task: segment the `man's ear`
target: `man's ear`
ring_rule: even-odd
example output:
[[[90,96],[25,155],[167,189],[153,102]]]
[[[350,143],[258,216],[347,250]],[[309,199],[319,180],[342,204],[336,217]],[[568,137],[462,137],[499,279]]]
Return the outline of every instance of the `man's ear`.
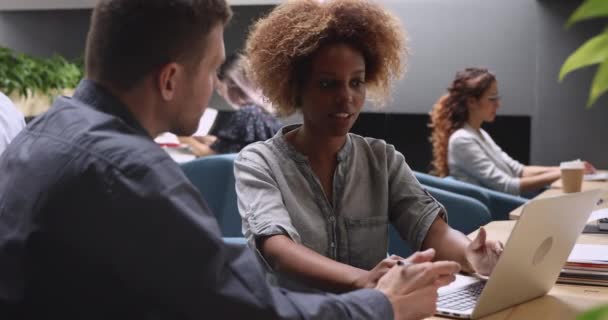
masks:
[[[183,71],[183,68],[178,64],[173,62],[162,66],[158,73],[158,85],[162,98],[167,101],[172,100],[176,92],[177,87],[178,79]]]

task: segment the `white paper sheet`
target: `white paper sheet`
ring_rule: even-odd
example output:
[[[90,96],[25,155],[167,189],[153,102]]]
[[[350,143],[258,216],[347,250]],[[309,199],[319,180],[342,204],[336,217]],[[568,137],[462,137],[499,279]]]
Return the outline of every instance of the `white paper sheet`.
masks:
[[[573,249],[568,258],[568,262],[583,261],[587,261],[608,262],[608,245],[582,244],[576,244]]]
[[[199,125],[197,131],[192,135],[195,136],[205,136],[209,134],[209,132],[213,125],[218,114],[218,111],[215,109],[207,107],[204,112],[203,115],[199,121]]]
[[[608,218],[608,208],[603,208],[605,209],[600,209],[592,212],[587,222],[588,223],[604,218]]]
[[[585,174],[584,176],[584,180],[587,181],[599,181],[608,180],[608,172],[596,172],[598,173],[590,174]]]

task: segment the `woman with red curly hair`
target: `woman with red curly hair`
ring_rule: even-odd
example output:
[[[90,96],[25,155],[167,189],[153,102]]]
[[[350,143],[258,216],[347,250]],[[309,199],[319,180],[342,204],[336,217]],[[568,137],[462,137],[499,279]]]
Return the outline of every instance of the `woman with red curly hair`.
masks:
[[[247,54],[250,59],[252,77],[277,109],[286,115],[300,109],[304,123],[283,127],[274,138],[248,146],[237,157],[235,169],[239,210],[242,216],[244,234],[273,270],[280,274],[279,279],[298,280],[306,285],[337,292],[373,286],[388,269],[403,258],[396,257],[386,258],[388,242],[388,224],[392,223],[403,237],[416,249],[432,249],[420,255],[424,260],[410,259],[412,263],[430,259],[458,261],[464,270],[486,274],[490,273],[502,249],[500,242],[486,241],[484,230],[472,243],[465,235],[447,226],[445,209],[420,186],[400,153],[391,145],[381,140],[363,137],[349,133],[368,96],[379,105],[389,97],[392,82],[403,74],[406,56],[405,36],[399,20],[374,2],[361,0],[335,0],[322,3],[312,0],[302,0],[283,3],[255,25],[247,41]],[[420,300],[433,313],[437,287]]]
[[[433,147],[433,173],[439,176],[451,175],[456,179],[514,195],[525,194],[534,194],[549,184],[560,178],[560,167],[534,166],[525,166],[512,158],[499,147],[481,126],[485,122],[494,122],[500,103],[496,77],[485,68],[467,68],[456,73],[455,78],[448,89],[448,93],[439,99],[431,113],[431,125],[432,131],[431,140]],[[594,171],[593,165],[586,163],[588,173]]]

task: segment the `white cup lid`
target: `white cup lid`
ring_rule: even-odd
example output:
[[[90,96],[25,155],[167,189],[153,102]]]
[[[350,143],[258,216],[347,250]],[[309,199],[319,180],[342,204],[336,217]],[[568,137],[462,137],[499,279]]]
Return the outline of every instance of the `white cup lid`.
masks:
[[[560,164],[560,168],[563,169],[584,169],[584,162],[580,161],[582,160],[577,159],[577,160],[561,162]]]

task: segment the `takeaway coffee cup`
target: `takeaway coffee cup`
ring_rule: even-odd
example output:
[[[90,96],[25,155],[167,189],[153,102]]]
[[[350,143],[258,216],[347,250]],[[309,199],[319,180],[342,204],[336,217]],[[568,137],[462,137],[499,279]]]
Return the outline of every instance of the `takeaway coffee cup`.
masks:
[[[560,165],[562,185],[562,189],[564,193],[580,192],[581,190],[585,167],[583,162],[579,160],[563,162]]]

